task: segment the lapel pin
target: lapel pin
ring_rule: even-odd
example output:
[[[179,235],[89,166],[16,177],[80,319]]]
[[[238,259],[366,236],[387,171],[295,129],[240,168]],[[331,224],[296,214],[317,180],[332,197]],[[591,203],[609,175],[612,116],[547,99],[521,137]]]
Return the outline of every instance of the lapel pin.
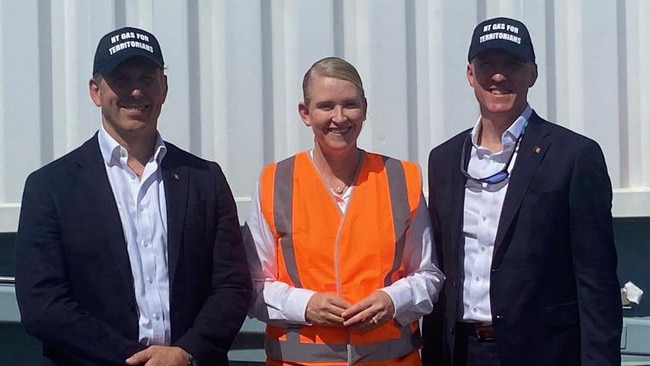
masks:
[[[176,173],[172,173],[172,178],[178,181],[180,179],[178,174]]]
[[[538,154],[539,153],[541,152],[541,147],[537,146],[534,147],[534,152]]]

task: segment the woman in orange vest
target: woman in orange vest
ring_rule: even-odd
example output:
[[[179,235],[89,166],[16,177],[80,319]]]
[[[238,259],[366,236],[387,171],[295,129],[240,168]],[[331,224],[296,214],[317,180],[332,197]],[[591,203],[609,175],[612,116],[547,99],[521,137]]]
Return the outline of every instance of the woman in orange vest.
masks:
[[[251,212],[245,228],[245,242],[256,295],[248,314],[267,323],[265,348],[269,365],[421,365],[419,350],[421,343],[418,319],[432,310],[445,277],[436,266],[429,217],[421,190],[422,184],[419,168],[416,164],[364,151],[356,146],[366,116],[367,102],[359,74],[353,66],[340,58],[328,57],[313,64],[303,79],[303,101],[297,106],[301,119],[314,133],[314,148],[265,167],[252,200]]]

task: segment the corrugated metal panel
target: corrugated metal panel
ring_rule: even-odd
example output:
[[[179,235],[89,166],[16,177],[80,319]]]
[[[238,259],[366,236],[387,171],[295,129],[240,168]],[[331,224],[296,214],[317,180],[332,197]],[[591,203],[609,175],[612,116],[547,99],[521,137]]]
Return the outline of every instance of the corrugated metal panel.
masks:
[[[99,113],[88,97],[87,87],[95,44],[104,33],[119,26],[132,25],[151,30],[161,41],[168,68],[170,91],[159,126],[164,137],[198,155],[221,162],[240,204],[244,209],[263,165],[312,146],[312,133],[300,122],[295,108],[301,97],[300,85],[303,73],[315,60],[328,55],[342,56],[357,66],[365,82],[370,116],[359,141],[362,148],[419,162],[425,175],[429,149],[474,123],[479,112],[465,77],[467,44],[474,25],[484,18],[502,15],[522,19],[529,27],[536,47],[540,76],[530,95],[531,104],[543,116],[598,140],[604,149],[616,194],[613,213],[618,216],[650,216],[650,154],[647,149],[650,138],[650,92],[643,87],[650,83],[650,69],[645,65],[650,55],[649,32],[650,3],[642,0],[578,0],[566,1],[522,0],[476,1],[439,0],[96,0],[0,0],[0,211],[0,231],[15,231],[22,186],[28,173],[78,146],[99,127]]]

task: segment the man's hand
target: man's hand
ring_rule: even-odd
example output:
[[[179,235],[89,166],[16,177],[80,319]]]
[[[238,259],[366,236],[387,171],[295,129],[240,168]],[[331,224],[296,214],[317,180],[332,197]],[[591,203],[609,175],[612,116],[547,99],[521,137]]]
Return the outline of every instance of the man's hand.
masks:
[[[342,324],[347,327],[352,327],[362,332],[365,332],[376,328],[393,319],[395,309],[391,298],[385,291],[377,290],[369,296],[348,308],[341,315],[345,320]]]
[[[341,298],[329,293],[315,293],[309,300],[307,306],[305,317],[308,322],[314,325],[343,327],[343,319],[342,314],[350,305],[349,303]]]
[[[126,360],[126,364],[131,365],[160,366],[185,366],[188,364],[189,354],[182,348],[175,346],[160,346],[154,345],[133,355]]]

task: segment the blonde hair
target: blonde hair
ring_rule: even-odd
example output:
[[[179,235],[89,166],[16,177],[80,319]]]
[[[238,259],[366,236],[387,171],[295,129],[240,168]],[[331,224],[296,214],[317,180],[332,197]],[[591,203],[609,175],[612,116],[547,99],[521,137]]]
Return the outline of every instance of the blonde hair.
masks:
[[[330,77],[351,82],[356,86],[362,99],[366,97],[360,75],[354,66],[348,62],[338,57],[327,57],[315,62],[307,71],[304,76],[302,85],[303,91],[303,102],[308,106],[310,102],[310,90],[312,81],[315,76]]]

